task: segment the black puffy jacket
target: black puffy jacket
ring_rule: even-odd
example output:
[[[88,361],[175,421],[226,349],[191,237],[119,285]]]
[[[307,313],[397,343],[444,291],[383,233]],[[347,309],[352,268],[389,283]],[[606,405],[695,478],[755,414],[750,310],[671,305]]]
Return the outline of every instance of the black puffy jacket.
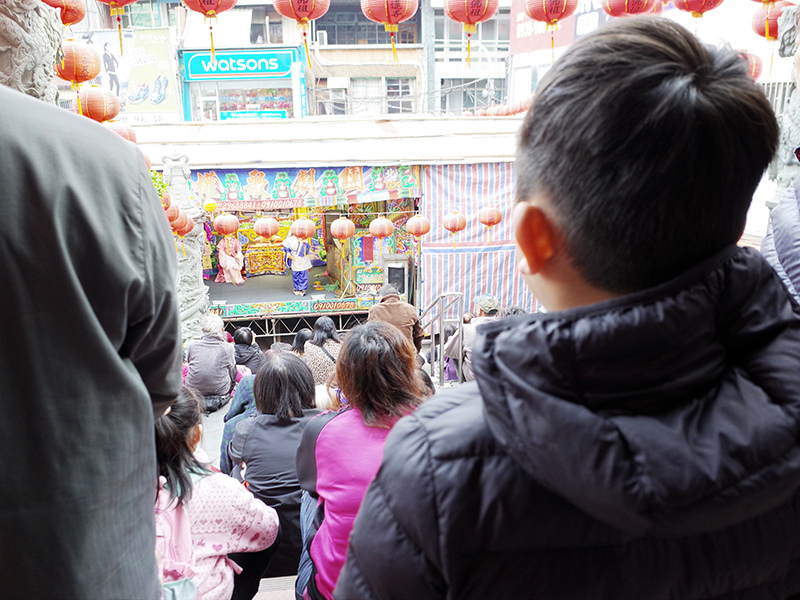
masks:
[[[386,442],[383,464],[361,507],[335,597],[350,598],[784,598],[800,592],[800,311],[772,269],[754,250],[730,248],[671,282],[640,293],[569,311],[509,319],[481,327],[482,339],[472,356],[478,381],[440,394],[397,424]]]

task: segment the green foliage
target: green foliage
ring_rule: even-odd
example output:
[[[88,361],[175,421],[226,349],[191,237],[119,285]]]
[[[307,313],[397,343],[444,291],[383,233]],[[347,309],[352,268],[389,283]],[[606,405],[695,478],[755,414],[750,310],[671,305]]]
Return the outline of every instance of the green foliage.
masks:
[[[152,182],[160,199],[162,199],[167,192],[168,186],[164,180],[163,175],[160,171],[150,170]]]

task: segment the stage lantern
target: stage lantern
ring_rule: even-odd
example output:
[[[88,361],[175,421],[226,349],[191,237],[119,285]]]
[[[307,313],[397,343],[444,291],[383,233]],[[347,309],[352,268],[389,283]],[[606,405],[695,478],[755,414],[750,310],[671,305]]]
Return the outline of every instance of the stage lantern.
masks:
[[[180,237],[187,235],[193,231],[195,225],[194,220],[187,217],[185,224],[181,227],[175,229],[175,233]]]
[[[651,12],[653,9],[654,0],[603,0],[602,5],[602,9],[609,15],[613,17],[621,17]],[[659,2],[662,0],[655,0]]]
[[[223,213],[215,218],[213,222],[213,226],[216,231],[224,236],[233,234],[237,232],[239,228],[239,221],[237,217],[229,213]]]
[[[112,121],[110,122],[104,123],[104,126],[132,143],[137,143],[137,137],[134,129],[130,126],[121,122]]]
[[[369,226],[369,232],[374,238],[378,238],[380,242],[381,256],[383,255],[383,239],[391,236],[394,232],[394,225],[387,217],[378,217],[372,221]]]
[[[181,213],[180,208],[174,202],[173,204],[170,199],[170,205],[166,206],[165,211],[168,221],[171,225],[175,222]]]
[[[236,0],[182,0],[184,5],[191,10],[204,15],[204,21],[209,23],[211,60],[216,63],[213,36],[213,29],[212,24],[216,19],[218,14],[224,11],[228,10],[236,5]]]
[[[493,206],[480,209],[478,215],[478,220],[489,229],[489,240],[491,243],[491,229],[502,221],[502,212],[497,208]]]
[[[778,28],[778,21],[784,9],[789,6],[793,6],[792,3],[780,0],[776,2],[762,5],[762,8],[757,10],[752,19],[752,28],[756,34],[770,41],[776,41],[779,35]]]
[[[60,11],[60,18],[64,26],[70,26],[80,22],[86,17],[86,6],[83,0],[43,0],[44,3]]]
[[[172,207],[172,204],[171,197],[168,192],[164,192],[163,196],[161,198],[162,207],[163,207],[165,211]]]
[[[763,61],[758,55],[750,53],[746,51],[740,51],[739,56],[746,62],[748,74],[752,77],[754,81],[757,81],[762,73],[763,69]]]
[[[691,13],[692,16],[696,18],[702,17],[704,13],[716,8],[721,4],[723,0],[672,0],[673,5],[680,10]]]
[[[310,22],[326,14],[330,5],[330,0],[313,0],[310,2],[307,0],[274,0],[273,6],[278,13],[297,22],[297,28],[301,31],[304,43],[309,68],[311,68],[311,64],[307,41]]]
[[[312,238],[316,233],[316,225],[312,220],[306,217],[302,217],[294,222],[291,226],[290,233],[296,237],[305,240]]]
[[[528,16],[534,20],[546,23],[546,30],[550,32],[551,36],[551,53],[554,53],[554,32],[560,29],[560,21],[572,15],[578,7],[578,0],[525,0],[525,11]]]
[[[116,18],[118,29],[120,53],[122,56],[123,52],[122,38],[121,17],[125,11],[125,6],[134,3],[139,0],[97,0],[100,2],[109,6],[110,8],[110,15]]]
[[[408,219],[405,225],[406,231],[418,239],[422,236],[430,232],[431,228],[430,221],[425,217],[421,215],[415,215]]]
[[[355,224],[345,216],[341,216],[333,221],[330,227],[332,237],[342,240],[347,239],[353,236],[355,232]]]
[[[216,200],[212,198],[204,201],[202,206],[203,210],[209,213],[213,213],[218,207]]]
[[[393,57],[396,63],[398,59],[395,44],[395,36],[398,30],[398,24],[412,18],[416,13],[418,8],[419,0],[361,0],[361,8],[364,15],[370,20],[384,25],[385,31],[389,33],[392,47]]]
[[[456,247],[455,236],[456,233],[466,228],[466,217],[458,211],[453,211],[444,216],[443,221],[443,226],[446,230],[450,231],[453,237],[453,246]]]
[[[267,239],[272,237],[277,234],[280,228],[279,222],[274,217],[261,217],[255,221],[253,229],[256,234]]]
[[[470,46],[471,35],[477,32],[476,24],[491,19],[497,12],[499,3],[498,0],[470,0],[468,3],[463,0],[445,0],[444,7],[446,15],[451,19],[455,21],[463,24],[463,28],[467,35],[467,64],[471,65],[470,54],[471,51]]]
[[[178,230],[186,226],[187,221],[189,220],[185,213],[184,213],[178,209],[177,212],[177,216],[171,223],[173,231],[177,233]]]
[[[100,73],[101,65],[100,55],[89,45],[78,43],[73,40],[67,40],[62,43],[62,59],[56,62],[55,68],[59,77],[72,83],[72,89],[76,91],[80,111],[80,99],[79,92],[81,83],[93,79]]]
[[[80,100],[73,105],[73,110],[98,122],[102,123],[110,120],[118,116],[120,109],[120,104],[119,100],[115,94],[109,90],[96,86],[92,86],[87,89],[82,90],[75,96]]]

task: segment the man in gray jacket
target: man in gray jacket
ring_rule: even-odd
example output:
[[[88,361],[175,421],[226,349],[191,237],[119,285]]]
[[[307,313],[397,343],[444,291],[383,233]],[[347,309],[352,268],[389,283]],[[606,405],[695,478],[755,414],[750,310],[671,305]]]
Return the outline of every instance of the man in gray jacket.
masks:
[[[0,306],[5,325],[0,347],[0,387],[4,411],[0,423],[0,593],[2,598],[156,598],[161,595],[155,557],[154,503],[157,484],[153,423],[180,392],[180,334],[174,285],[176,260],[172,236],[140,150],[91,120],[0,86],[0,182],[3,226],[0,232],[0,262],[4,269]]]

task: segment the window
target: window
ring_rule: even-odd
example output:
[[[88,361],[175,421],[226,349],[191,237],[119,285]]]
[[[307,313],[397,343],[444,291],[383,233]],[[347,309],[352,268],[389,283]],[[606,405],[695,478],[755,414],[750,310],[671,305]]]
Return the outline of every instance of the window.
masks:
[[[442,79],[441,84],[441,112],[457,115],[463,114],[464,111],[472,111],[502,103],[505,97],[505,79]]]
[[[347,114],[347,90],[341,88],[335,89],[322,88],[317,90],[317,96],[318,100],[317,107],[317,115],[343,115]]]
[[[371,21],[356,7],[331,10],[315,21],[316,31],[326,31],[328,38],[328,44],[339,45],[390,44],[390,39],[382,24]],[[395,41],[399,43],[417,43],[417,19],[420,17],[416,16],[412,19],[399,25],[399,29]]]
[[[504,60],[505,54],[509,49],[510,31],[510,13],[505,10],[500,10],[494,18],[482,23],[477,24],[477,32],[471,36],[472,60]],[[447,57],[438,57],[439,60],[445,60],[460,61],[466,58],[467,37],[463,29],[463,24],[450,19],[442,12],[437,12],[434,18],[435,48],[438,53],[453,54]],[[502,53],[502,57],[495,57],[487,56],[483,50],[493,53]]]
[[[126,6],[124,15],[121,15],[123,28],[140,27],[146,28],[159,27],[162,25],[157,0],[140,0]],[[116,17],[111,17],[115,25],[116,23]]]
[[[353,78],[351,81],[351,114],[358,115],[379,115],[383,113],[383,102],[385,97],[382,78]]]
[[[414,80],[410,78],[387,78],[386,82],[388,113],[392,114],[401,113],[410,113],[414,112]]]

